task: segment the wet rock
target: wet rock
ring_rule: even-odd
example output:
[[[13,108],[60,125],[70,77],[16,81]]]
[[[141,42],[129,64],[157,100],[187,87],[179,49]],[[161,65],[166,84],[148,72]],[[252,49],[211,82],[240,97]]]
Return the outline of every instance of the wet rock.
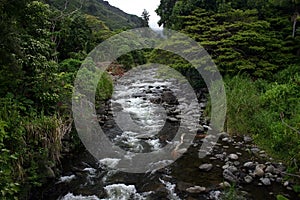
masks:
[[[230,166],[226,169],[233,173],[237,172],[239,170],[234,166]]]
[[[251,148],[251,152],[255,154],[256,154],[261,150],[259,148],[255,147],[253,148]]]
[[[175,105],[173,104],[178,104],[177,98],[175,97],[172,91],[164,91],[161,96],[162,100],[163,101],[167,103],[168,104]]]
[[[222,166],[222,170],[223,168],[224,170],[228,168],[229,166],[230,165],[226,164]]]
[[[144,97],[147,96],[143,93],[134,93],[136,94],[132,94],[133,99],[134,98]]]
[[[199,104],[200,108],[203,109],[206,107],[206,103],[203,102]]]
[[[247,183],[251,183],[253,180],[254,179],[250,176],[248,175],[244,177],[244,181]]]
[[[205,131],[203,127],[203,126],[200,125],[198,129],[197,130],[197,134],[203,134]]]
[[[203,125],[203,128],[206,130],[212,130],[212,128],[211,127],[207,125]]]
[[[260,180],[263,184],[267,186],[271,185],[271,182],[269,178],[261,178]]]
[[[223,182],[218,185],[222,188],[226,188],[231,187],[230,183],[229,183],[226,181]]]
[[[281,177],[277,177],[279,178],[276,178],[276,182],[281,183],[283,179]]]
[[[287,188],[286,186],[286,189],[292,191],[293,189],[293,188],[288,186]]]
[[[206,188],[205,187],[197,186],[192,186],[194,187],[187,188],[186,191],[190,193],[199,193],[207,191],[206,190]]]
[[[205,163],[207,164],[203,164],[199,166],[199,169],[203,171],[210,171],[212,169],[213,165],[211,164]]]
[[[173,122],[178,122],[180,121],[176,118],[172,117],[168,117],[167,120]]]
[[[265,165],[260,164],[256,166],[254,173],[255,176],[259,176],[260,177],[264,176],[264,170],[263,172],[264,166]]]
[[[223,154],[216,154],[215,157],[222,160],[225,156],[226,154],[227,153]]]
[[[220,140],[221,139],[222,139],[226,137],[228,138],[229,136],[229,134],[225,132],[221,132],[223,133],[219,133]]]
[[[149,99],[151,103],[158,104],[160,104],[162,101],[160,97],[153,97]]]
[[[272,165],[271,165],[267,166],[267,168],[265,170],[266,173],[274,173],[275,171],[275,167]]]
[[[223,171],[223,175],[224,179],[228,180],[229,181],[234,183],[237,182],[238,179],[230,170],[226,169]]]
[[[255,167],[255,164],[254,163],[250,161],[250,162],[243,163],[245,164],[243,166],[250,169]]]
[[[238,158],[238,155],[234,154],[230,154],[228,157],[229,159],[234,160],[238,160],[239,156]]]
[[[238,161],[234,161],[233,165],[234,164],[236,166],[240,165],[240,162]]]

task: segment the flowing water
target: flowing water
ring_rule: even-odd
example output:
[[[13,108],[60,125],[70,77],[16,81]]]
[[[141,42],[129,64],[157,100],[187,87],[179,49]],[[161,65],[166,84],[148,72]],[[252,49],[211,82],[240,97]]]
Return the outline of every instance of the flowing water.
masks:
[[[247,161],[256,161],[261,162],[267,158],[256,157],[248,150],[253,148],[253,144],[245,144],[242,139],[236,138],[229,141],[225,140],[219,141],[203,160],[198,157],[199,150],[204,139],[203,131],[210,129],[202,115],[206,100],[199,94],[180,96],[180,92],[186,85],[174,78],[163,77],[157,68],[146,68],[142,70],[131,71],[116,82],[112,99],[107,103],[106,108],[99,113],[99,120],[103,130],[113,143],[130,152],[149,152],[158,150],[171,143],[175,149],[173,157],[183,154],[180,158],[175,161],[163,159],[153,164],[154,166],[145,173],[128,173],[120,171],[116,167],[119,161],[118,159],[109,158],[97,160],[86,151],[63,161],[63,176],[48,185],[33,199],[88,200],[124,200],[131,199],[135,200],[150,199],[170,199],[174,200],[185,199],[220,199],[228,189],[223,190],[219,185],[224,179],[222,174],[226,156],[232,153],[239,155],[239,160],[235,164],[238,169],[242,169],[242,164]],[[286,194],[293,198],[297,197],[280,184],[275,182],[270,186],[262,186],[257,179],[250,184],[236,183],[240,199],[275,199],[276,194]],[[197,133],[195,139],[189,142],[188,146],[181,147],[180,138],[175,137],[177,131],[183,127],[187,134]],[[200,171],[199,166],[204,163],[213,163],[213,168],[208,171]],[[204,192],[188,192],[186,189],[194,186],[206,187]],[[198,102],[193,101],[192,97],[198,97]],[[163,100],[162,96],[166,94],[170,95]],[[165,167],[159,167],[170,163]]]

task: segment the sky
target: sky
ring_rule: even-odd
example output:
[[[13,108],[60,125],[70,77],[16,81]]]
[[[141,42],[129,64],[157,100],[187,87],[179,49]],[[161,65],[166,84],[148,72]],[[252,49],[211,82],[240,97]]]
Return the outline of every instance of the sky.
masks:
[[[127,13],[136,15],[140,17],[141,16],[144,9],[145,9],[149,12],[150,16],[149,25],[151,28],[158,28],[157,22],[158,22],[160,18],[159,17],[155,12],[155,9],[159,6],[160,2],[160,0],[105,0],[107,1],[113,6],[114,6],[122,10]]]

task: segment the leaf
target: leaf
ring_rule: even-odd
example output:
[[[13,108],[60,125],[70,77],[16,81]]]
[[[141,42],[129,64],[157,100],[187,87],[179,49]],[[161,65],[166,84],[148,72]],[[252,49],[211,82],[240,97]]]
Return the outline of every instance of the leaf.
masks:
[[[282,195],[277,195],[276,198],[278,200],[290,200],[287,198]]]

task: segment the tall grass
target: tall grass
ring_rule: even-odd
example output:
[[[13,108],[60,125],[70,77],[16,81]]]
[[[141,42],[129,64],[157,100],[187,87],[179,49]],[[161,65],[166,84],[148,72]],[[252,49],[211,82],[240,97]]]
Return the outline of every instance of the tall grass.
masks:
[[[290,167],[290,169],[295,170],[299,168],[300,160],[300,77],[296,72],[292,77],[286,78],[285,73],[281,72],[281,74],[274,76],[278,78],[273,82],[268,82],[264,80],[259,80],[253,81],[248,76],[240,75],[233,77],[225,77],[225,83],[227,99],[227,111],[225,128],[227,132],[231,134],[252,135],[256,142],[265,149],[273,156],[286,162]],[[278,77],[284,77],[282,83]]]

